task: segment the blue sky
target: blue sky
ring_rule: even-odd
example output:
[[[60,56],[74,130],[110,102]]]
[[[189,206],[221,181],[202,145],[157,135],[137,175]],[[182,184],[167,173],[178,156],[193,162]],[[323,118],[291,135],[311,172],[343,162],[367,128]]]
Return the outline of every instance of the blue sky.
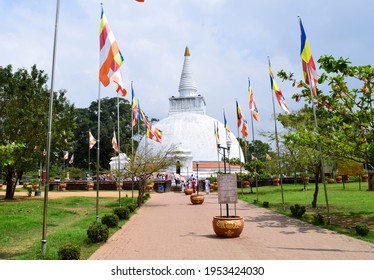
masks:
[[[170,96],[177,95],[186,44],[190,48],[191,64],[199,94],[203,95],[207,104],[207,114],[223,122],[223,108],[231,129],[236,134],[235,98],[237,99],[246,118],[250,122],[247,89],[250,77],[261,120],[255,123],[255,139],[262,138],[257,134],[261,130],[273,130],[271,95],[266,56],[270,56],[273,72],[283,69],[287,72],[294,72],[297,79],[302,79],[300,56],[300,33],[297,16],[301,16],[315,61],[324,54],[348,58],[356,65],[373,64],[372,48],[374,39],[372,35],[374,2],[368,0],[346,1],[298,1],[207,0],[145,0],[144,4],[132,0],[113,0],[107,1],[85,0],[61,0],[58,27],[58,36],[55,79],[55,90],[65,88],[70,101],[80,108],[87,107],[98,98],[99,37],[100,1],[104,3],[104,10],[125,59],[123,70],[126,88],[130,93],[130,82],[134,82],[135,93],[144,112],[149,116],[161,119],[167,116]],[[29,69],[33,63],[50,75],[51,71],[56,1],[50,0],[0,0],[0,14],[3,28],[0,32],[0,66],[12,64],[15,69],[22,67]],[[303,105],[291,99],[295,89],[276,78],[291,111],[299,109]],[[101,89],[101,97],[115,97],[114,84]],[[276,112],[282,111],[276,103]],[[125,98],[130,99],[130,94]]]

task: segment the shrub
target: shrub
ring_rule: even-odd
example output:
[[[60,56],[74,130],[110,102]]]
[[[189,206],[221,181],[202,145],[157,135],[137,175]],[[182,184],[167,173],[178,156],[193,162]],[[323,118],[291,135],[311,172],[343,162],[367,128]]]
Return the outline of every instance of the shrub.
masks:
[[[263,207],[268,208],[269,206],[269,202],[268,201],[264,201],[263,203]]]
[[[107,241],[107,240],[109,236],[109,231],[107,226],[103,224],[94,222],[89,227],[87,231],[87,234],[90,241],[94,243],[105,241]]]
[[[356,233],[361,236],[367,236],[370,231],[370,230],[367,224],[357,224],[355,227]]]
[[[132,213],[136,210],[137,206],[135,203],[130,203],[128,204],[127,205],[128,210],[129,208],[130,213]]]
[[[107,214],[109,215],[104,215],[102,219],[101,220],[102,224],[106,225],[109,228],[114,228],[118,226],[119,218],[116,214]]]
[[[303,216],[306,211],[306,210],[305,206],[301,206],[298,204],[296,204],[292,206],[291,205],[290,209],[293,216],[299,218]]]
[[[150,198],[150,194],[149,193],[145,193],[143,196],[143,200],[146,201]]]
[[[80,258],[80,247],[77,246],[70,243],[68,243],[64,245],[58,250],[58,255],[60,260],[79,260]]]
[[[321,213],[317,213],[313,215],[313,221],[312,223],[316,225],[324,225],[325,223],[325,221],[323,215],[319,214]]]
[[[125,220],[129,219],[130,215],[130,209],[127,207],[118,207],[113,210],[113,212],[116,216],[117,215],[120,220]]]

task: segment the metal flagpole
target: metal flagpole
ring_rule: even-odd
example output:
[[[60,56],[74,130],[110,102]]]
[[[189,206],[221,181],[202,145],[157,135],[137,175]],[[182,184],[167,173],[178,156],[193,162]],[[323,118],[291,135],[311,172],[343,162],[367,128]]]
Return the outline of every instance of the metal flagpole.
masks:
[[[120,130],[119,113],[119,93],[117,93],[117,124],[118,142],[118,172],[117,177],[119,196],[119,207],[121,207],[121,191],[122,187],[121,187],[120,162]]]
[[[280,160],[279,141],[277,129],[277,125],[275,109],[275,105],[273,88],[271,88],[271,92],[273,109],[273,113],[275,129],[275,136],[276,144],[277,156],[278,164],[280,179],[280,183],[282,202],[283,210],[285,210],[284,196],[282,178],[282,172]],[[270,60],[268,56],[268,62],[270,68]],[[270,76],[270,73],[269,74]]]
[[[240,141],[238,141],[239,145],[238,146],[239,157],[240,171],[240,181],[241,193],[243,194],[242,176],[242,169],[241,160],[240,145]],[[238,140],[239,139],[240,139],[239,125],[237,125]],[[236,111],[237,109],[237,113],[238,115],[238,110],[239,106],[237,101],[236,99],[236,104],[237,106]],[[237,118],[237,119],[239,122],[239,118]],[[237,116],[239,117],[239,115]]]
[[[50,169],[51,142],[52,138],[52,125],[53,101],[55,65],[57,44],[58,23],[59,15],[59,9],[60,1],[58,0],[56,2],[55,30],[54,36],[53,55],[52,63],[51,84],[49,109],[48,133],[47,136],[47,152],[46,175],[46,181],[44,193],[43,221],[42,240],[41,239],[42,247],[42,254],[45,255],[46,251],[46,245],[47,241],[46,237],[47,225],[48,196],[49,187]]]
[[[329,208],[328,197],[326,184],[324,172],[324,168],[322,152],[321,145],[319,141],[318,143],[318,147],[320,160],[321,170],[321,179],[323,183],[324,187],[324,191],[326,204],[327,216],[327,223],[330,224],[331,220]],[[316,113],[316,108],[314,102],[314,96],[313,92],[311,79],[310,75],[309,66],[310,65],[306,64],[307,73],[309,81],[309,86],[312,99],[313,115],[314,115],[315,127],[316,132],[318,132],[318,125]]]
[[[251,110],[251,117],[252,131],[253,147],[253,152],[251,156],[251,160],[254,161],[253,155],[255,152],[255,143],[254,130],[253,113]],[[255,164],[255,178],[256,194],[256,200],[259,201],[258,186],[257,169],[256,162]]]
[[[91,177],[91,173],[90,164],[91,166],[90,159],[90,149],[91,151],[90,142],[90,129],[89,131],[89,138],[88,145],[89,143],[88,148],[89,148],[88,155],[88,171],[89,177]]]
[[[100,79],[99,78],[98,95],[98,128],[97,147],[97,155],[96,174],[96,221],[98,224],[99,220],[99,186],[100,180],[99,176],[100,156],[100,125],[101,105],[101,99],[100,95],[101,89]]]

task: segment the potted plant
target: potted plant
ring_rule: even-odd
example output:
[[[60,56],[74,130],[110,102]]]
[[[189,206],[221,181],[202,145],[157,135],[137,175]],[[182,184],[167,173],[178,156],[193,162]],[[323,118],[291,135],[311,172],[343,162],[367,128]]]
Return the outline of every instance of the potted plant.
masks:
[[[95,183],[91,180],[88,180],[87,183],[87,190],[93,190],[94,184]]]
[[[228,238],[239,237],[242,232],[244,228],[244,221],[243,217],[236,215],[236,209],[234,215],[230,215],[229,210],[229,204],[237,203],[237,183],[236,174],[218,174],[218,201],[220,205],[222,215],[222,205],[226,205],[226,215],[214,216],[212,221],[213,229],[217,236]]]
[[[66,190],[67,184],[65,180],[62,180],[59,184],[59,190],[64,191]]]
[[[280,178],[276,176],[271,178],[273,179],[272,180],[273,186],[280,186]]]
[[[203,203],[204,201],[204,195],[200,194],[199,193],[199,187],[198,172],[198,168],[199,164],[200,163],[196,162],[197,170],[196,190],[196,194],[191,194],[190,199],[191,203],[195,205],[198,205]]]

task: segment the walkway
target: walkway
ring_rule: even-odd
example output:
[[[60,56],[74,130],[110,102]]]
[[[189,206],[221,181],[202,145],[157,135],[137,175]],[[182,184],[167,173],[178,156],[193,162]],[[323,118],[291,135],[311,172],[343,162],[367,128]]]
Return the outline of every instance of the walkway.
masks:
[[[274,213],[268,210],[241,202],[237,206],[237,215],[243,216],[245,220],[245,227],[240,237],[230,239],[220,238],[215,235],[212,226],[212,216],[220,215],[219,206],[216,194],[205,195],[205,202],[201,205],[192,205],[188,196],[183,193],[176,193],[171,192],[160,194],[156,193],[152,194],[152,198],[117,232],[100,248],[91,256],[90,260],[219,260],[229,259],[234,260],[257,260],[311,260],[333,260],[374,259],[374,245],[307,224],[298,220]]]

